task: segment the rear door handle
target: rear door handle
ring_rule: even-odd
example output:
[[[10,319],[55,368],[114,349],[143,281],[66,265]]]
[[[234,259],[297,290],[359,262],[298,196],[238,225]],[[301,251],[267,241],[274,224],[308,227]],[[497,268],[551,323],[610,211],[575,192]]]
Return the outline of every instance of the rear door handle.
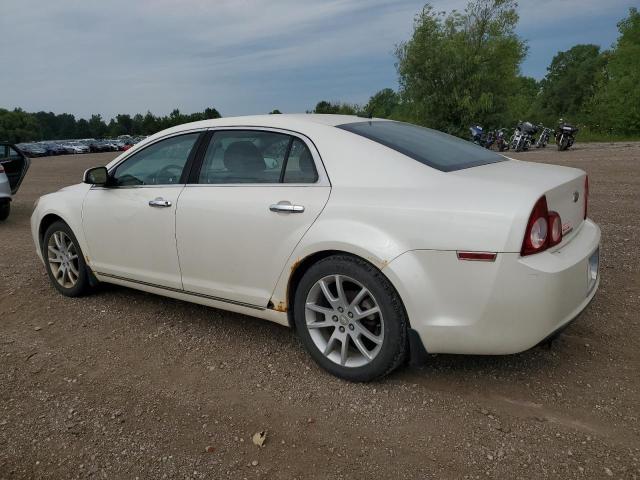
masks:
[[[157,197],[157,198],[148,202],[149,206],[153,207],[162,208],[169,207],[173,204],[171,202],[160,197]]]
[[[273,212],[280,213],[301,213],[305,210],[304,206],[300,205],[294,205],[287,201],[282,201],[278,203],[270,205],[269,210]]]

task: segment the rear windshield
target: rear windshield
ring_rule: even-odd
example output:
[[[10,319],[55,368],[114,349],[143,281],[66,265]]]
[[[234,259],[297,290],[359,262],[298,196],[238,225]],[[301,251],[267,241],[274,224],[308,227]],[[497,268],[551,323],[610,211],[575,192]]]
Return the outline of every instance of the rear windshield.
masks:
[[[444,172],[453,171],[496,162],[505,161],[504,157],[472,143],[442,132],[406,123],[390,121],[366,121],[339,125],[338,128],[357,134],[386,146],[424,164]]]

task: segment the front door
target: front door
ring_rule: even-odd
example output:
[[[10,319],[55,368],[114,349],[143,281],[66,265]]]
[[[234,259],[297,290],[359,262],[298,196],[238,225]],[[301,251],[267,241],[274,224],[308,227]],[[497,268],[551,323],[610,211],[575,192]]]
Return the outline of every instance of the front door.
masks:
[[[254,130],[227,130],[214,132],[204,156],[196,184],[186,185],[178,204],[176,223],[177,242],[184,289],[228,301],[262,307],[266,307],[279,276],[294,248],[321,212],[329,197],[330,187],[317,153],[300,137],[281,132]]]
[[[110,171],[109,187],[92,187],[85,198],[83,208],[83,227],[89,250],[88,254],[92,268],[99,274],[176,289],[182,288],[176,248],[175,227],[176,206],[184,186],[183,175],[193,155],[200,132],[174,136],[158,141],[131,155]]]

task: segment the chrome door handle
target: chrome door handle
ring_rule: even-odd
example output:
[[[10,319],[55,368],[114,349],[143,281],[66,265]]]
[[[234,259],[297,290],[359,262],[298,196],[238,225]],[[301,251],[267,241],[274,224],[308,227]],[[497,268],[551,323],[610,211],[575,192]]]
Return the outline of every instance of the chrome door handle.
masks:
[[[160,197],[157,197],[157,198],[148,202],[149,206],[154,207],[169,207],[173,204],[171,202]]]
[[[270,205],[269,210],[273,212],[280,213],[300,213],[304,212],[305,208],[301,205],[294,205],[289,202],[283,201],[276,204]]]

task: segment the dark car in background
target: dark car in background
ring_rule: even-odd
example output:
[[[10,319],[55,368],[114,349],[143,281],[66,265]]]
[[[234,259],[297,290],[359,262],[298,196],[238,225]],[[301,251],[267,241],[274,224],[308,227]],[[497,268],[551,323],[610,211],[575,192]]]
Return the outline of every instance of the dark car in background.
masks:
[[[46,150],[48,156],[49,155],[61,155],[67,153],[68,153],[65,147],[60,144],[56,143],[43,143],[39,144],[40,147]]]
[[[24,153],[27,157],[39,157],[48,155],[47,150],[40,145],[36,143],[23,143],[17,145],[20,151]]]

